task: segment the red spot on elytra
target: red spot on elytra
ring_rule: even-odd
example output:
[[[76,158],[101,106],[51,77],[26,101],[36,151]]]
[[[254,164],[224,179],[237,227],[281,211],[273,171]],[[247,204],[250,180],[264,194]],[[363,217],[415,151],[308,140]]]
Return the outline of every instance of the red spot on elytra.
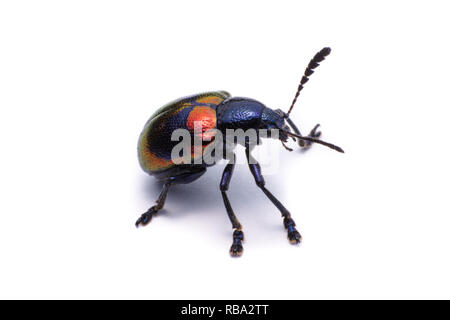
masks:
[[[216,127],[216,114],[214,110],[209,107],[205,107],[199,106],[201,107],[195,107],[190,113],[187,119],[187,128],[192,132],[194,132],[195,124],[197,121],[197,125],[201,124],[202,138],[208,140],[214,135],[212,131],[208,131]]]

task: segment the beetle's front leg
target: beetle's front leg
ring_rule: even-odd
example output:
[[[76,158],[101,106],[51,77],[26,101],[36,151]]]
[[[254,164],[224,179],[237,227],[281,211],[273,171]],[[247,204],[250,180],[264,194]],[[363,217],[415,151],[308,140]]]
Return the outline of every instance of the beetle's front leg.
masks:
[[[265,188],[265,181],[262,175],[260,166],[256,159],[251,155],[249,147],[247,145],[246,149],[246,153],[248,165],[257,185],[264,193],[269,199],[279,210],[284,219],[283,222],[284,226],[287,231],[288,240],[293,244],[301,243],[301,236],[295,227],[295,222],[291,217],[290,213],[281,203],[270,191]]]
[[[318,131],[317,130],[320,125],[321,124],[316,124],[316,126],[312,129],[308,135],[308,137],[315,138],[319,138],[321,135],[321,131],[316,132]],[[312,142],[303,140],[300,139],[299,142],[300,147],[305,148],[305,149],[310,147],[312,144]]]

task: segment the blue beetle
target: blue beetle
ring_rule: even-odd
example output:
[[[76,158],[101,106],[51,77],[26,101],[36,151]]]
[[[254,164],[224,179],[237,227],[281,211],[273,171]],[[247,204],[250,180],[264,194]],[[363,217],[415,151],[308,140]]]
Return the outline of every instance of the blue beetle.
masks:
[[[307,148],[313,143],[318,143],[331,148],[339,152],[343,152],[342,148],[318,139],[322,133],[317,131],[318,125],[313,128],[308,136],[302,136],[299,130],[289,116],[305,83],[309,80],[309,77],[330,52],[331,48],[324,48],[315,55],[306,68],[291,105],[287,113],[279,109],[273,110],[253,99],[237,97],[231,97],[229,93],[224,91],[207,92],[178,99],[167,104],[155,112],[147,122],[140,136],[138,144],[138,153],[140,165],[144,171],[160,180],[164,181],[163,189],[158,198],[155,205],[146,211],[135,223],[136,227],[147,224],[157,212],[163,208],[170,186],[174,184],[184,184],[192,182],[202,176],[206,171],[209,164],[194,161],[188,164],[178,163],[172,157],[172,151],[177,143],[171,139],[174,129],[185,129],[194,135],[194,123],[200,121],[202,138],[211,133],[213,129],[220,131],[225,136],[226,129],[277,129],[279,133],[278,137],[285,148],[292,151],[286,144],[288,138],[297,139],[300,147]],[[252,146],[246,141],[245,146],[248,165],[257,185],[277,208],[281,213],[289,241],[294,244],[301,242],[301,236],[295,227],[295,223],[289,212],[271,192],[266,189],[260,166],[251,155]],[[244,236],[241,225],[234,213],[227,195],[230,181],[234,170],[235,162],[231,160],[225,167],[220,184],[220,189],[226,210],[233,228],[233,238],[230,254],[234,256],[240,256],[243,251],[242,243]],[[201,146],[202,150],[216,142],[213,135],[205,138]],[[200,153],[192,152],[192,159]]]

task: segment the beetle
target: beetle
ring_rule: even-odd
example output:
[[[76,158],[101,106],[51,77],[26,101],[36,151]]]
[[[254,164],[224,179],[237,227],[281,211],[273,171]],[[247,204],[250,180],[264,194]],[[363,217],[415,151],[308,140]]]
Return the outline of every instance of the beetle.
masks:
[[[285,143],[291,138],[298,141],[299,147],[308,148],[313,143],[321,144],[343,153],[342,148],[318,139],[321,134],[317,124],[307,136],[302,136],[299,130],[290,117],[291,112],[303,87],[318,66],[331,52],[331,48],[325,47],[312,58],[304,72],[294,98],[287,113],[279,109],[275,110],[269,108],[260,102],[250,98],[232,97],[227,91],[215,91],[198,94],[178,99],[167,104],[156,111],[147,122],[139,138],[138,147],[138,156],[141,168],[149,174],[164,182],[162,190],[154,206],[148,209],[135,223],[136,227],[148,224],[156,213],[163,208],[170,186],[177,184],[185,184],[195,181],[205,173],[209,164],[201,162],[187,163],[177,163],[170,155],[177,142],[170,139],[174,130],[181,128],[193,133],[195,121],[200,121],[202,135],[213,130],[217,130],[225,134],[226,129],[277,129],[279,133],[278,138],[287,150],[292,151]],[[281,213],[288,240],[295,245],[301,241],[301,236],[290,213],[266,187],[260,166],[251,155],[252,146],[245,140],[245,151],[249,168],[257,185]],[[240,223],[234,213],[227,194],[235,163],[231,161],[224,168],[220,184],[220,189],[225,207],[233,228],[233,238],[230,250],[231,256],[240,256],[243,251],[244,234]],[[208,141],[203,141],[202,150],[217,142],[213,137]],[[258,138],[257,144],[261,143]]]

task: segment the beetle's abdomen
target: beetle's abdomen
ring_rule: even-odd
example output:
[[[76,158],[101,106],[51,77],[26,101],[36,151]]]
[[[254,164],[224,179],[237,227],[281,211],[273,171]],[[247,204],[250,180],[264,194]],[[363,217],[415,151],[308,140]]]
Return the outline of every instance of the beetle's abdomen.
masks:
[[[184,129],[188,130],[193,138],[195,121],[202,123],[202,136],[211,135],[208,130],[216,128],[217,121],[215,107],[221,102],[227,98],[229,94],[225,92],[210,92],[176,100],[159,109],[147,122],[139,138],[138,149],[139,162],[143,170],[150,174],[155,174],[169,169],[177,165],[172,161],[171,154],[173,149],[180,141],[171,141],[172,133],[177,129]],[[191,161],[195,160],[194,155],[202,155],[192,144]],[[208,136],[211,141],[203,143],[201,151],[214,141],[212,136]]]

